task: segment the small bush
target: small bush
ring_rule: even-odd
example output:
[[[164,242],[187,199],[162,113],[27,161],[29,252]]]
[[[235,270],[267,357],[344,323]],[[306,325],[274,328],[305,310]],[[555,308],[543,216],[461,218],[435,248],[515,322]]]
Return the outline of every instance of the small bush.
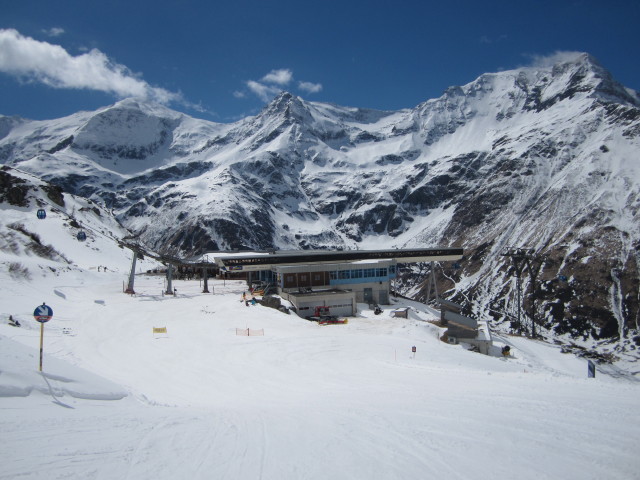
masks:
[[[25,245],[25,249],[27,252],[31,252],[43,258],[44,258],[56,261],[60,259],[64,260],[67,263],[72,263],[51,245],[43,244],[38,234],[27,230],[23,224],[17,222],[7,225],[7,227],[13,230],[21,233],[30,239],[31,241]]]
[[[23,234],[30,238],[34,243],[41,245],[42,243],[38,234],[33,232],[28,232],[23,224],[17,222],[7,225],[7,227]]]
[[[11,262],[8,266],[8,270],[11,277],[15,279],[31,280],[31,276],[30,272],[27,267],[18,262]]]
[[[49,245],[45,245],[38,243],[32,243],[27,246],[27,250],[34,253],[40,257],[52,260],[56,260],[55,259],[58,253],[53,246]]]
[[[16,235],[12,232],[6,232],[5,236],[0,238],[0,251],[8,252],[14,255],[18,255],[20,251],[20,247],[16,239]]]

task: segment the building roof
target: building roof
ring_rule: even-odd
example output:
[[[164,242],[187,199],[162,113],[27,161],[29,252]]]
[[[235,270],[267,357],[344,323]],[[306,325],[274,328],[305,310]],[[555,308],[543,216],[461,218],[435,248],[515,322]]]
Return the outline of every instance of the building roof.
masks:
[[[438,261],[451,261],[460,260],[463,255],[463,248],[417,248],[415,249],[365,250],[320,251],[316,250],[257,252],[214,252],[205,254],[209,260],[215,262],[221,269],[251,271],[265,270],[277,265],[314,264],[345,262],[351,263],[365,260],[395,260],[399,263],[408,263]]]

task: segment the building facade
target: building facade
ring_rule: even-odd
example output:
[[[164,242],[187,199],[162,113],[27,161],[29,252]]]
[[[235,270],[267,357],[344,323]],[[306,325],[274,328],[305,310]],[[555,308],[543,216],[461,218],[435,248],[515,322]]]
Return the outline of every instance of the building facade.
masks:
[[[319,307],[328,307],[330,315],[354,316],[357,311],[357,303],[374,304],[389,304],[391,287],[397,273],[397,263],[431,262],[438,261],[454,261],[462,258],[463,252],[461,248],[409,249],[377,250],[240,252],[212,253],[206,256],[218,265],[221,272],[246,274],[249,285],[258,282],[264,290],[276,293],[293,304],[300,316],[305,317],[314,316]]]
[[[275,275],[275,283],[278,289],[278,293],[285,296],[292,292],[302,292],[312,290],[347,289],[354,292],[356,302],[371,304],[389,304],[389,296],[392,282],[396,277],[396,260],[378,260],[368,261],[364,260],[359,262],[306,265],[286,265],[274,267]]]

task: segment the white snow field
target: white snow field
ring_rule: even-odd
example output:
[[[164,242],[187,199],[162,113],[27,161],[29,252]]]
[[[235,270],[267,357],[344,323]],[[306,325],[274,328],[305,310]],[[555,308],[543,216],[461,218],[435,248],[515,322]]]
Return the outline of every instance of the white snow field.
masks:
[[[203,294],[199,281],[174,281],[178,296],[163,296],[164,276],[137,275],[135,297],[121,293],[125,272],[70,271],[37,278],[28,283],[5,278],[0,311],[0,479],[448,479],[640,479],[637,445],[640,438],[640,417],[637,413],[640,385],[633,377],[615,378],[600,373],[587,379],[587,361],[563,354],[554,345],[513,337],[495,339],[498,347],[508,341],[514,357],[486,356],[437,340],[441,329],[429,322],[437,317],[424,306],[398,299],[398,306],[411,306],[410,319],[392,318],[388,308],[378,317],[363,306],[358,316],[345,325],[323,326],[261,306],[245,306],[240,299],[246,284],[239,281],[210,281],[211,294]],[[54,318],[44,325],[44,372],[38,372],[40,329],[31,312],[44,301],[53,308]],[[240,336],[236,330],[264,331],[264,336]],[[20,329],[6,324],[9,313],[22,322]],[[152,329],[166,327],[167,334],[154,334]]]

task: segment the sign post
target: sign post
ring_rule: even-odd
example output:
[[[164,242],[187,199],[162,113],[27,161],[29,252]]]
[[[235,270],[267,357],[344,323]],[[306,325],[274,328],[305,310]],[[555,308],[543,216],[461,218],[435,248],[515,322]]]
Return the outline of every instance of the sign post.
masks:
[[[34,309],[34,316],[35,320],[41,324],[40,341],[40,350],[39,371],[42,372],[43,356],[43,343],[44,327],[44,323],[48,322],[53,316],[53,310],[44,303]]]

